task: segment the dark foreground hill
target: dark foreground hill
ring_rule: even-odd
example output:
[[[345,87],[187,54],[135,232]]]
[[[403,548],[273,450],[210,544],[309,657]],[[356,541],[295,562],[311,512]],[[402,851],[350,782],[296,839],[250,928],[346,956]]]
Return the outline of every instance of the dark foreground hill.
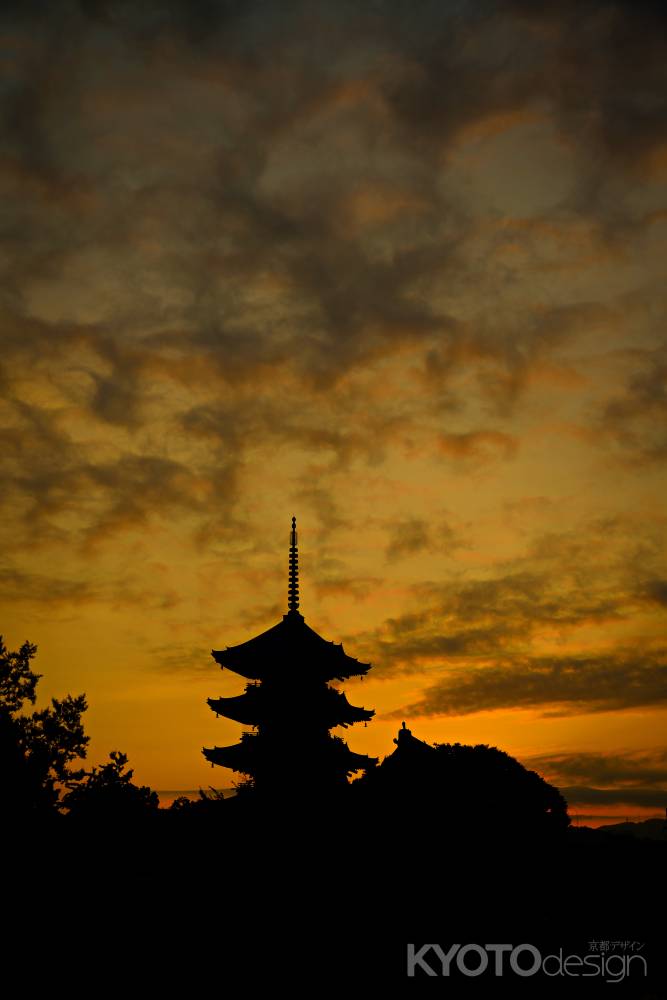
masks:
[[[664,819],[653,818],[634,822],[628,821],[612,824],[606,824],[598,828],[601,832],[614,836],[629,836],[667,842],[667,823]]]
[[[652,957],[651,975],[657,977],[661,960],[657,940],[664,889],[665,844],[616,838],[584,828],[541,837],[495,826],[491,816],[485,828],[455,828],[436,812],[413,821],[397,802],[393,818],[384,809],[373,815],[348,801],[345,806],[283,801],[269,808],[231,800],[195,814],[162,811],[139,824],[68,823],[65,818],[36,834],[15,832],[8,852],[11,914],[19,945],[29,943],[35,954],[76,957],[71,973],[87,982],[89,961],[99,974],[147,977],[154,989],[165,974],[174,983],[184,974],[192,997],[237,981],[241,988],[264,985],[305,987],[318,992],[331,983],[344,990],[380,983],[398,985],[400,994],[437,981],[420,967],[408,979],[405,950],[412,944],[529,944],[536,948],[586,951],[594,942],[634,943]],[[554,977],[538,984],[533,977],[512,976],[511,995],[595,996],[611,987],[601,980]],[[439,981],[438,995],[493,995],[499,980],[484,975]],[[651,998],[652,983],[616,981],[614,994]]]

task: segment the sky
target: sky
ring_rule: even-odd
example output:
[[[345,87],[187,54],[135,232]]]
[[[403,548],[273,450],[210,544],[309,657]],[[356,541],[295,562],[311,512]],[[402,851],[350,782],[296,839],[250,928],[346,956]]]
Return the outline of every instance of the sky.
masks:
[[[209,651],[242,642],[277,622],[286,609],[290,517],[298,519],[302,611],[309,625],[373,667],[365,679],[344,684],[350,701],[376,710],[374,722],[342,732],[353,751],[384,757],[403,719],[421,740],[496,745],[562,788],[574,814],[614,817],[660,815],[667,804],[666,481],[667,39],[664,5],[650,2],[390,0],[55,1],[45,4],[4,2],[0,16],[1,162],[0,403],[0,629],[9,648],[36,642],[40,700],[86,692],[91,765],[118,748],[128,754],[137,780],[159,790],[232,786],[234,773],[205,764],[201,747],[236,743],[242,727],[212,714],[205,698],[238,694],[245,682],[216,666]]]

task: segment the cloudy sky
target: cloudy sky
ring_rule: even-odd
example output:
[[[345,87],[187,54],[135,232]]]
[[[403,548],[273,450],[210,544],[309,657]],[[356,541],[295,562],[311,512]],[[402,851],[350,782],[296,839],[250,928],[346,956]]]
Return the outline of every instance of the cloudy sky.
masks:
[[[138,779],[162,790],[231,784],[234,774],[205,765],[200,747],[236,742],[241,727],[211,715],[205,697],[241,693],[243,681],[217,669],[209,650],[242,641],[278,621],[285,609],[289,518],[298,515],[303,612],[310,625],[374,667],[366,679],[345,686],[350,700],[377,710],[375,722],[346,732],[351,749],[383,756],[403,718],[421,739],[497,744],[566,789],[574,812],[657,814],[667,805],[666,489],[667,417],[665,313],[667,31],[662,3],[404,0],[210,0],[25,2],[3,4],[0,29],[2,234],[1,287],[2,632],[11,649],[27,639],[37,643],[42,698],[86,691],[92,763],[117,747],[128,753]]]

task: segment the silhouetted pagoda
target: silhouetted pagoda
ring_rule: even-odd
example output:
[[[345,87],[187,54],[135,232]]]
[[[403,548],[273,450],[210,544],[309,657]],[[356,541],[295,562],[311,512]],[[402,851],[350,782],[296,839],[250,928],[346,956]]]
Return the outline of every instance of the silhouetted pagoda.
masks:
[[[329,734],[332,728],[370,720],[375,712],[350,705],[344,693],[330,686],[329,682],[365,675],[371,666],[345,654],[342,645],[327,641],[307,625],[299,610],[298,561],[296,520],[292,517],[289,558],[288,611],[278,624],[248,641],[211,654],[220,666],[234,672],[250,681],[242,695],[208,700],[208,704],[216,714],[252,727],[254,731],[244,732],[239,743],[232,746],[204,749],[203,754],[210,763],[227,767],[248,777],[253,788],[261,794],[281,794],[292,779],[310,794],[327,793],[346,784],[349,776],[376,763],[376,759],[352,752],[341,738]]]

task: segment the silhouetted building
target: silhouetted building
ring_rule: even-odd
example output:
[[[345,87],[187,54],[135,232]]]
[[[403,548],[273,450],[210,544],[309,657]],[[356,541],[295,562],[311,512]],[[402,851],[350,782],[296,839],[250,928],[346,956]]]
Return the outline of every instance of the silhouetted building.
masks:
[[[366,784],[372,795],[379,795],[380,799],[387,795],[390,801],[398,800],[412,808],[430,807],[438,787],[438,760],[437,751],[435,747],[415,737],[403,721],[394,742],[396,749],[385,757],[379,767],[368,774],[360,789]]]
[[[249,777],[252,787],[263,794],[281,794],[288,782],[313,793],[324,793],[346,784],[349,775],[376,764],[376,759],[352,752],[341,738],[330,735],[331,728],[369,721],[375,712],[350,705],[344,693],[330,686],[330,682],[365,675],[371,666],[345,654],[342,645],[326,640],[308,626],[299,611],[298,563],[296,521],[293,516],[290,540],[288,601],[288,611],[278,624],[248,641],[211,654],[221,666],[249,680],[243,695],[207,700],[215,714],[253,727],[253,731],[243,733],[240,742],[232,746],[203,749],[204,755],[211,763],[227,767]]]
[[[407,762],[419,762],[431,757],[435,750],[433,746],[413,736],[412,731],[406,727],[404,720],[397,736],[393,741],[398,748],[384,759],[381,766],[385,768],[400,765]]]

